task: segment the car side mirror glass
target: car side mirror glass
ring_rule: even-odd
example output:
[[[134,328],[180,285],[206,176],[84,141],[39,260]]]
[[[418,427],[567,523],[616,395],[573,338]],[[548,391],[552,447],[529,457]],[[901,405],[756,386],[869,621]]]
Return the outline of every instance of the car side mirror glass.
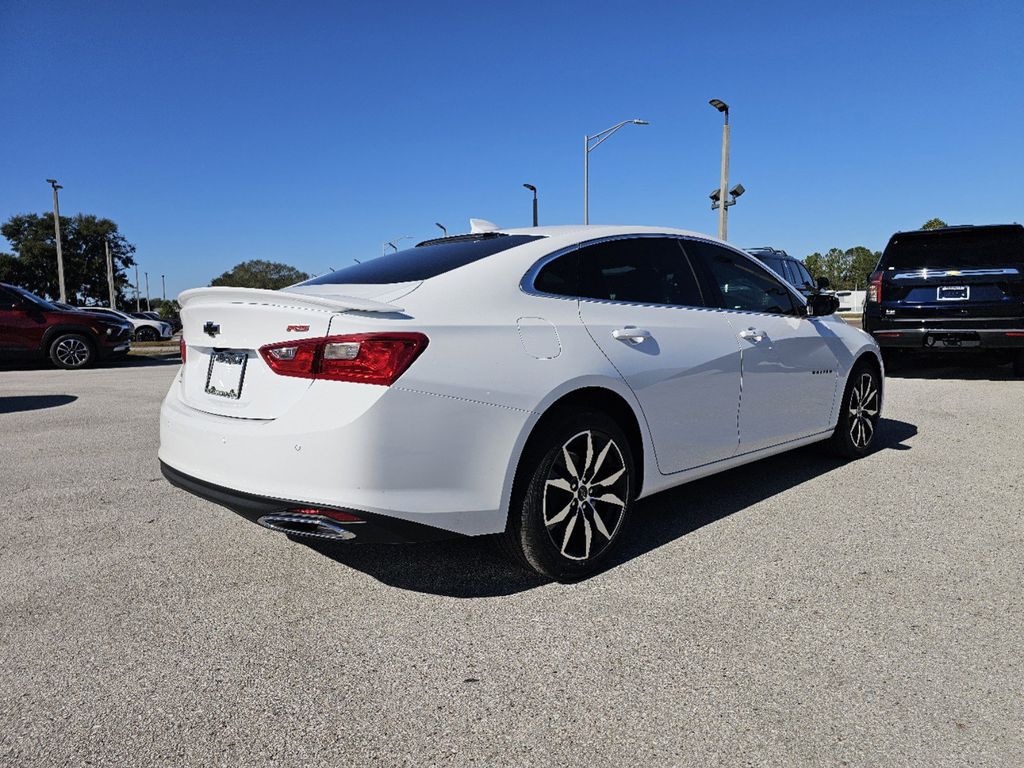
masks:
[[[838,298],[832,295],[811,295],[807,301],[807,310],[808,316],[826,316],[835,313],[839,307],[839,302]]]
[[[830,288],[830,282],[827,277],[822,276],[817,278],[817,288],[820,290],[824,290]]]

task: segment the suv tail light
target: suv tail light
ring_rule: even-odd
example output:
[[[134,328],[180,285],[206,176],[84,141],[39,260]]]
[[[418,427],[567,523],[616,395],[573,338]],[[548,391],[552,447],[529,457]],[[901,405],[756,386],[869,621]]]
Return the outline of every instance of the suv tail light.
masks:
[[[882,299],[882,278],[883,274],[880,270],[870,274],[867,292],[866,301],[870,303],[881,303]]]
[[[260,354],[274,372],[284,376],[375,384],[389,386],[402,375],[427,346],[428,338],[420,333],[381,333],[344,335],[275,343],[260,348]]]
[[[180,353],[181,360],[183,364],[186,362],[186,353],[187,347],[183,335],[179,339]]]

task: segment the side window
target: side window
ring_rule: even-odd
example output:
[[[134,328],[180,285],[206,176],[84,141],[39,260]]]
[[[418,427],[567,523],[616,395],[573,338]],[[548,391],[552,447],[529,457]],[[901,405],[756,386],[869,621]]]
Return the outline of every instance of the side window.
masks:
[[[575,297],[579,296],[578,251],[574,251],[557,258],[545,265],[539,272],[534,281],[534,290],[554,295]]]
[[[789,261],[788,260],[783,262],[784,271],[781,274],[789,283],[795,286],[800,286],[802,282],[795,267],[795,262]]]
[[[706,269],[713,288],[719,292],[718,306],[726,309],[741,310],[775,314],[796,315],[798,311],[791,295],[782,283],[751,260],[715,244],[699,241],[687,241],[686,246],[687,252],[699,259]]]
[[[2,288],[0,288],[0,310],[10,310],[16,308],[20,302],[17,301],[14,295]]]
[[[627,238],[597,244],[580,249],[580,297],[635,303],[686,306],[705,306],[696,276],[677,239],[668,238]]]
[[[815,281],[812,278],[808,271],[802,263],[798,262],[793,262],[794,267],[798,273],[798,277],[799,281],[797,285],[805,286],[813,289],[816,285]]]

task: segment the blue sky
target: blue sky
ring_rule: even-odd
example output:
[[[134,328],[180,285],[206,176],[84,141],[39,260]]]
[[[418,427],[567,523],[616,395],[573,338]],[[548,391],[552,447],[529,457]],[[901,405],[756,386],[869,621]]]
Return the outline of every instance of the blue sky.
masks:
[[[381,242],[402,235],[434,237],[436,220],[459,233],[472,215],[510,226],[530,223],[529,181],[541,189],[541,224],[582,221],[582,137],[629,117],[648,119],[651,126],[625,128],[591,155],[591,222],[659,224],[715,232],[707,194],[718,182],[721,121],[706,100],[718,96],[732,105],[732,180],[749,191],[730,212],[730,240],[739,245],[773,244],[799,256],[832,246],[881,248],[892,232],[938,216],[954,224],[1024,220],[1024,6],[1020,2],[780,3],[486,3],[54,2],[4,0],[0,2],[0,218],[50,208],[49,176],[62,181],[61,213],[93,212],[116,220],[156,285],[166,273],[169,295],[203,283],[243,259],[282,260],[314,273],[381,253]]]

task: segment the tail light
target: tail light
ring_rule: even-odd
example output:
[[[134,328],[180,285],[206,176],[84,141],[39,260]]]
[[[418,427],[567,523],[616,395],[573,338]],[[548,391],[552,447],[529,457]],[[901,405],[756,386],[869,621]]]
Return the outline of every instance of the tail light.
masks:
[[[186,361],[186,355],[187,345],[182,335],[179,341],[180,351],[180,355],[183,365]]]
[[[420,333],[382,333],[337,336],[282,342],[260,347],[260,354],[274,372],[284,376],[375,384],[389,386],[402,375],[427,346],[428,338]]]
[[[882,299],[882,278],[883,274],[880,270],[870,274],[867,292],[866,301],[870,303],[881,303]]]

